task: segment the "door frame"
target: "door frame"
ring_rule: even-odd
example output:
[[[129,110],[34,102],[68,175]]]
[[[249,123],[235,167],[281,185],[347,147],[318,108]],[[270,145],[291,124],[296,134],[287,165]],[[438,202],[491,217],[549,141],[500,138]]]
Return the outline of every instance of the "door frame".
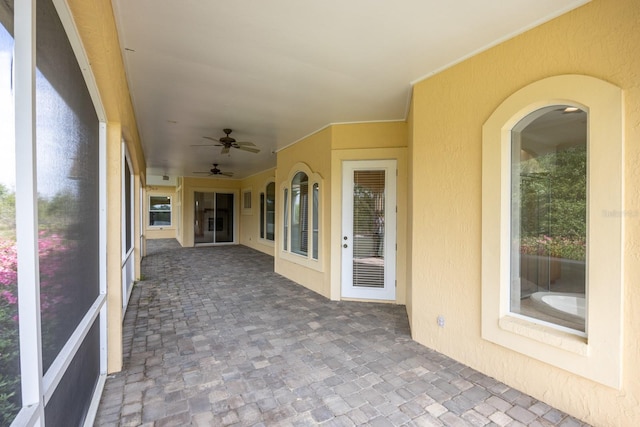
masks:
[[[407,298],[409,290],[410,257],[408,239],[409,221],[408,210],[409,202],[408,183],[409,163],[408,150],[406,146],[399,145],[394,147],[380,148],[354,148],[334,149],[331,153],[331,172],[328,183],[330,190],[327,203],[330,217],[323,223],[331,228],[327,231],[330,235],[325,246],[330,268],[329,287],[331,300],[337,301],[341,300],[341,260],[342,231],[340,226],[342,215],[342,162],[350,160],[366,160],[393,159],[397,160],[398,173],[397,178],[397,226],[396,237],[397,241],[396,262],[396,274],[397,278],[396,300],[391,302],[397,304],[407,304]]]
[[[190,246],[196,247],[213,246],[236,245],[239,243],[239,227],[240,215],[239,211],[240,207],[239,203],[240,193],[238,189],[223,188],[211,187],[213,188],[201,187],[191,187],[188,189],[189,199],[185,203],[183,207],[183,214],[190,216],[185,219],[185,224],[188,224],[189,228],[189,232]],[[233,241],[216,243],[211,242],[203,243],[199,243],[195,242],[195,192],[208,193],[233,194],[234,198],[233,205],[234,212],[233,213]],[[185,234],[187,231],[185,227]]]
[[[359,159],[361,160],[343,160],[341,167],[342,182],[341,219],[339,225],[342,240],[340,257],[342,258],[340,276],[340,292],[341,298],[352,298],[368,300],[375,300],[396,301],[397,273],[397,199],[396,195],[398,190],[397,177],[398,163],[397,159]],[[352,175],[355,170],[385,170],[385,205],[384,216],[385,220],[384,235],[384,288],[357,288],[349,285],[353,278],[353,269],[348,267],[352,266],[354,237],[352,232],[353,222],[352,203],[351,205],[353,186],[346,180],[351,180]]]

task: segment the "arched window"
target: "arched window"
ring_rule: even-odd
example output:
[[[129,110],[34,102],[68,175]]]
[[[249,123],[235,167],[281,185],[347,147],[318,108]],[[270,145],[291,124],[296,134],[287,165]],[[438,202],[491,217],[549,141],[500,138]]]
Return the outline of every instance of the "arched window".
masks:
[[[619,388],[621,383],[622,297],[622,230],[624,218],[630,214],[624,211],[622,191],[623,128],[622,91],[609,83],[587,76],[566,75],[547,78],[524,87],[504,100],[483,125],[482,174],[482,338],[611,387]]]
[[[585,333],[586,282],[587,210],[587,129],[588,113],[579,107],[571,105],[551,105],[532,112],[519,121],[511,130],[511,225],[510,312]],[[544,301],[557,297],[559,301],[573,304],[568,312],[556,310]]]
[[[299,261],[306,259],[315,260],[319,259],[320,236],[319,232],[320,224],[320,212],[319,208],[320,198],[320,178],[317,174],[313,174],[306,165],[300,165],[283,187],[283,251],[296,255],[292,260]]]

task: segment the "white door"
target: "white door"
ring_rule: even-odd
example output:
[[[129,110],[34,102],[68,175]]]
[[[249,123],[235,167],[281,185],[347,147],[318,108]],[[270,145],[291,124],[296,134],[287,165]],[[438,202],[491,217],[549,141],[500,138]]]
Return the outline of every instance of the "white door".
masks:
[[[342,297],[366,299],[395,300],[396,280],[396,160],[367,160],[365,161],[344,161],[343,167],[342,236]]]

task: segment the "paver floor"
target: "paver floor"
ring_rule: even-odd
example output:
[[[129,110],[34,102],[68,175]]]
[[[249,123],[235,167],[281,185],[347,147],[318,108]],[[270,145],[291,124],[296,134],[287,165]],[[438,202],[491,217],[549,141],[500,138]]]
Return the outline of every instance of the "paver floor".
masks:
[[[531,426],[587,426],[578,420],[443,355],[411,340],[405,307],[397,305],[330,301],[274,273],[272,257],[242,246],[181,248],[175,240],[148,241],[148,254],[143,261],[144,280],[135,284],[124,322],[124,366],[122,371],[108,377],[96,419],[96,426],[315,426]]]

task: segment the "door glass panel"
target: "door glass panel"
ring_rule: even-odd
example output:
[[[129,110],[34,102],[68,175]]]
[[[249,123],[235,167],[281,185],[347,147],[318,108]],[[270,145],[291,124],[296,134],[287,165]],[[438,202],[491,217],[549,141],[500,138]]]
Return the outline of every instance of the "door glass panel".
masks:
[[[11,33],[13,29],[13,2],[0,2],[0,151],[1,155],[0,170],[0,426],[10,425],[20,408],[21,404],[18,328],[18,290],[16,241],[15,192],[15,145],[12,73],[14,42]]]
[[[215,238],[214,242],[217,243],[233,242],[234,240],[233,232],[234,226],[234,211],[233,207],[234,203],[234,194],[228,194],[216,193],[215,225]]]
[[[194,195],[195,202],[194,243],[213,243],[215,227],[214,210],[214,202],[213,193],[195,192]]]
[[[353,214],[353,286],[360,287],[369,287],[380,288],[384,287],[384,220],[385,198],[385,170],[354,171]]]
[[[194,243],[198,244],[225,243],[234,242],[234,194],[215,193],[203,192],[194,192],[195,205],[194,236]]]

